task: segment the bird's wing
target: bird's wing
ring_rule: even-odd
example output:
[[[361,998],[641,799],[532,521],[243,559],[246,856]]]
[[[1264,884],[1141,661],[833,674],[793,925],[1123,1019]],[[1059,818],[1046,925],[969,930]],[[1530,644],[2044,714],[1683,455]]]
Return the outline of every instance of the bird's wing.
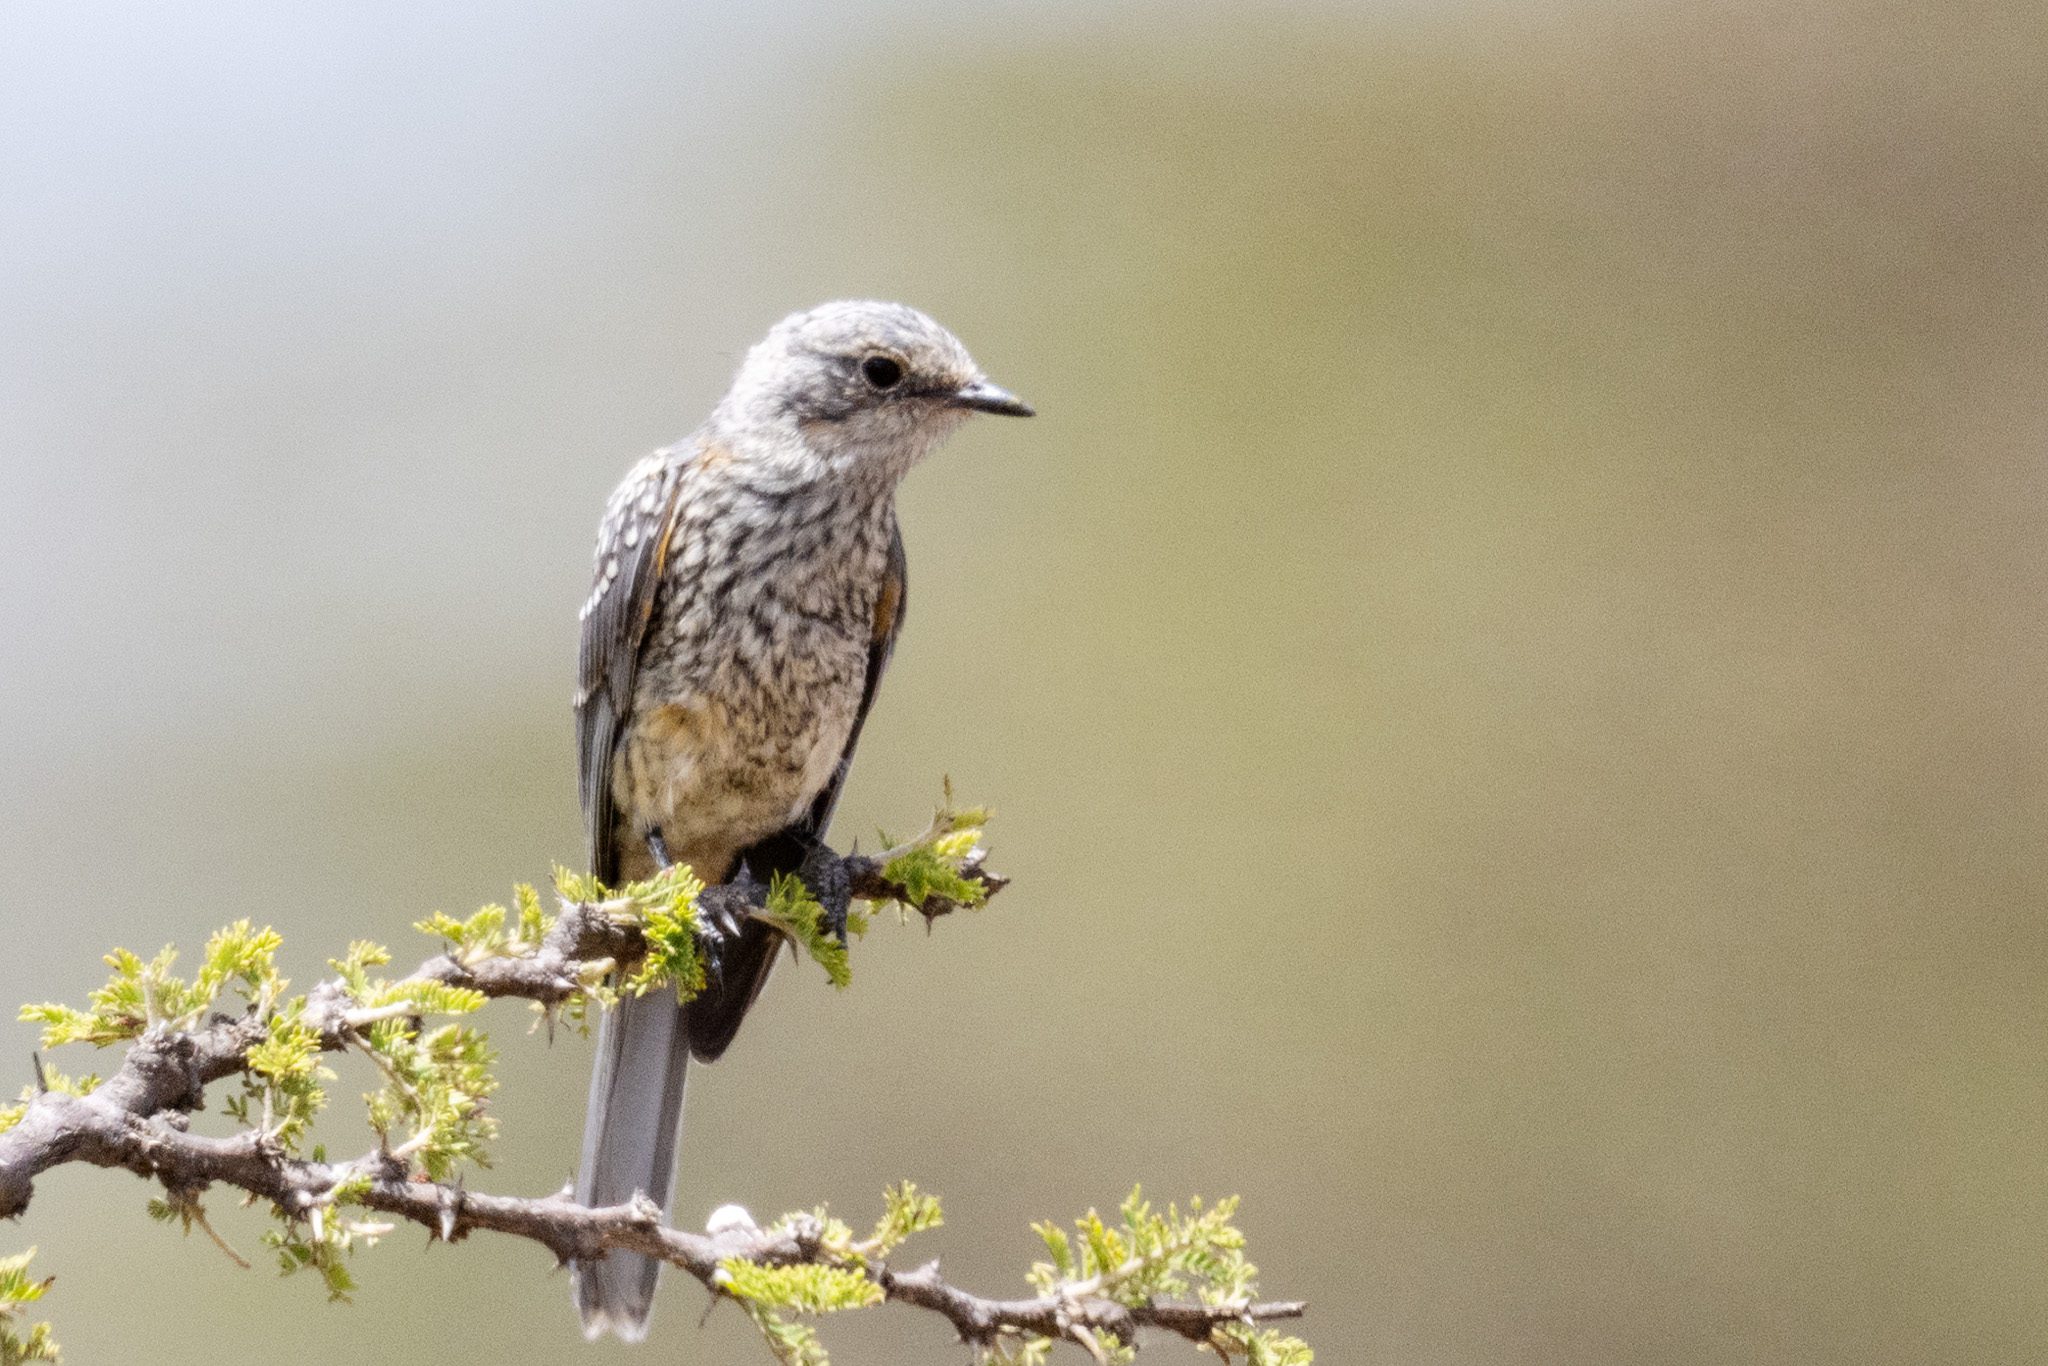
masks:
[[[578,688],[575,698],[581,802],[585,819],[586,847],[593,875],[609,886],[619,875],[612,832],[613,808],[611,788],[614,751],[630,709],[640,649],[654,610],[675,533],[684,462],[670,449],[641,460],[613,492],[599,531],[592,592],[582,611]]]
[[[581,797],[591,872],[609,886],[619,875],[612,788],[613,754],[630,713],[640,651],[657,602],[676,527],[684,458],[666,450],[640,461],[613,492],[598,532],[592,592],[583,609],[575,708]],[[579,1200],[605,1206],[630,1198],[651,1198],[666,1210],[672,1185],[689,1047],[684,1016],[672,998],[624,999],[601,1020],[577,1188]],[[618,1254],[575,1267],[575,1294],[587,1334],[611,1328],[627,1339],[643,1336],[659,1264]]]
[[[738,860],[752,876],[766,883],[776,873],[797,873],[807,855],[825,836],[865,721],[871,709],[903,623],[907,600],[907,559],[899,528],[892,527],[890,553],[876,605],[861,701],[833,774],[801,819],[743,851]],[[747,924],[739,943],[726,952],[721,979],[687,1004],[690,1047],[699,1060],[715,1061],[728,1046],[772,968],[781,940],[776,932],[757,922]]]

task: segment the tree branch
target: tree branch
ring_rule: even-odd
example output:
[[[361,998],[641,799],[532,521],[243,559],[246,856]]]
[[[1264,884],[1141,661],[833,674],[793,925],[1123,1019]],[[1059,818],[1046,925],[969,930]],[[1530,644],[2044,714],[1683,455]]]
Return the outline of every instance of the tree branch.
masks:
[[[1298,1301],[1219,1307],[1163,1302],[1130,1307],[1103,1296],[997,1299],[978,1296],[944,1281],[936,1261],[903,1273],[838,1257],[820,1243],[820,1224],[806,1217],[776,1228],[724,1227],[713,1233],[688,1232],[665,1224],[651,1201],[596,1208],[575,1204],[565,1192],[541,1198],[504,1197],[418,1179],[386,1153],[372,1152],[350,1163],[330,1164],[289,1157],[250,1131],[222,1139],[186,1132],[181,1114],[141,1116],[110,1107],[99,1098],[48,1093],[34,1109],[36,1143],[59,1145],[63,1160],[124,1169],[183,1192],[221,1183],[264,1198],[297,1217],[328,1204],[343,1184],[368,1176],[368,1185],[350,1194],[351,1204],[407,1220],[452,1243],[482,1229],[539,1243],[564,1264],[621,1249],[680,1267],[715,1295],[723,1295],[723,1263],[734,1258],[772,1266],[817,1265],[852,1267],[865,1273],[888,1299],[942,1314],[967,1343],[990,1346],[1004,1330],[1072,1341],[1074,1326],[1109,1332],[1129,1343],[1138,1327],[1161,1328],[1199,1343],[1218,1325],[1300,1318],[1306,1307]]]
[[[76,1162],[126,1170],[164,1185],[177,1208],[204,1218],[196,1197],[211,1185],[228,1186],[269,1201],[288,1222],[311,1225],[315,1244],[327,1238],[320,1226],[346,1209],[372,1211],[423,1226],[433,1238],[453,1242],[479,1229],[537,1242],[562,1264],[626,1250],[682,1268],[717,1297],[734,1295],[730,1263],[741,1261],[768,1267],[821,1267],[865,1279],[870,1295],[943,1315],[963,1340],[985,1350],[1038,1338],[1077,1343],[1106,1361],[1101,1334],[1132,1345],[1138,1328],[1155,1328],[1234,1352],[1245,1345],[1234,1329],[1302,1315],[1299,1302],[1252,1303],[1248,1295],[1211,1304],[1146,1296],[1117,1298],[1101,1277],[1063,1279],[1037,1298],[995,1300],[945,1282],[936,1262],[898,1272],[877,1255],[899,1239],[857,1246],[816,1216],[793,1216],[767,1229],[726,1219],[704,1234],[669,1227],[649,1200],[596,1209],[573,1203],[568,1190],[538,1199],[484,1194],[420,1174],[406,1149],[383,1145],[351,1162],[329,1163],[306,1158],[258,1124],[222,1138],[190,1132],[189,1113],[204,1108],[207,1086],[239,1074],[258,1072],[250,1055],[270,1038],[279,1016],[266,994],[241,1017],[214,1016],[188,1029],[157,1023],[140,1032],[111,1078],[85,1095],[42,1086],[0,1136],[0,1217],[19,1218],[28,1208],[36,1177],[53,1166]],[[624,901],[569,901],[536,943],[522,941],[516,952],[445,951],[378,993],[379,1005],[358,1001],[344,973],[310,990],[297,1019],[325,1052],[367,1046],[367,1031],[414,1012],[405,989],[432,985],[560,1007],[584,997],[608,973],[616,974],[650,953],[649,939]],[[892,880],[883,861],[852,855],[839,870],[857,898],[900,901],[930,920],[962,904],[940,893],[921,896]],[[698,891],[697,907],[732,914],[764,913],[768,889],[752,884]],[[953,869],[986,897],[1006,882],[983,868],[978,845]]]

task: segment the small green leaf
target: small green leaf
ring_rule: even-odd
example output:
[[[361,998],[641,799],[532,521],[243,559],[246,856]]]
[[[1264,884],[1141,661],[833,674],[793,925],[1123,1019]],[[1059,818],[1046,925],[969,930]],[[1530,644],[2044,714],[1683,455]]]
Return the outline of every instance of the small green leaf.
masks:
[[[1048,1221],[1033,1223],[1032,1228],[1040,1237],[1052,1258],[1052,1268],[1060,1278],[1074,1278],[1077,1273],[1070,1240],[1062,1228]]]
[[[36,1251],[32,1247],[27,1252],[0,1259],[0,1366],[24,1366],[29,1362],[58,1362],[58,1347],[46,1322],[24,1325],[18,1321],[21,1306],[40,1300],[52,1283],[53,1278],[33,1279],[26,1270]]]
[[[586,873],[578,873],[561,865],[556,865],[553,870],[553,880],[558,897],[566,903],[583,904],[599,903],[611,899],[606,890],[593,876]]]
[[[801,878],[792,874],[776,873],[772,879],[763,918],[783,928],[825,971],[829,980],[835,987],[843,989],[851,983],[851,971],[847,948],[825,926],[825,911]]]
[[[965,878],[958,870],[958,859],[950,859],[933,844],[918,844],[887,861],[883,870],[884,878],[902,889],[901,901],[915,909],[936,898],[967,907],[978,907],[987,896],[981,884]]]
[[[127,1027],[105,1028],[95,1015],[56,1003],[41,1003],[21,1006],[18,1018],[23,1022],[42,1024],[40,1046],[47,1050],[71,1042],[86,1042],[103,1045],[139,1034],[139,1025],[131,1031]]]
[[[864,1251],[883,1258],[911,1236],[942,1225],[943,1219],[940,1203],[936,1197],[919,1192],[914,1183],[905,1181],[885,1191],[885,1211]]]
[[[885,1297],[882,1287],[857,1270],[811,1263],[774,1267],[734,1257],[721,1261],[720,1287],[729,1294],[771,1309],[810,1314],[834,1312],[880,1304]]]
[[[625,901],[647,944],[648,952],[636,969],[623,980],[622,989],[637,996],[663,987],[674,991],[679,1001],[691,999],[705,986],[704,966],[698,940],[697,898],[704,886],[689,867],[678,865],[621,889],[615,899]]]

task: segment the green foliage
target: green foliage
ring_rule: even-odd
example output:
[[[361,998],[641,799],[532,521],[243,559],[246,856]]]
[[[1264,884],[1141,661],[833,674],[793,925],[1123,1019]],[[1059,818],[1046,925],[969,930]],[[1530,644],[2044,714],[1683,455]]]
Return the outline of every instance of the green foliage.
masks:
[[[579,872],[558,864],[553,867],[553,880],[557,896],[565,903],[588,904],[604,903],[614,899],[613,894],[591,874]]]
[[[545,912],[536,889],[531,884],[521,883],[515,886],[515,904],[517,915],[516,941],[522,944],[538,946],[553,927],[555,918]]]
[[[1310,1366],[1314,1359],[1314,1352],[1300,1339],[1276,1330],[1260,1329],[1240,1324],[1230,1324],[1218,1328],[1212,1335],[1212,1344],[1226,1359],[1232,1350],[1252,1366]]]
[[[227,1101],[228,1112],[241,1123],[257,1127],[290,1150],[295,1148],[326,1101],[321,1082],[335,1080],[335,1074],[321,1062],[323,1043],[320,1033],[304,1022],[304,998],[293,999],[275,1014],[265,1037],[246,1053],[249,1070],[243,1079],[243,1092]]]
[[[1075,1222],[1075,1238],[1048,1221],[1033,1225],[1053,1260],[1035,1266],[1030,1280],[1048,1295],[1061,1285],[1083,1284],[1124,1304],[1141,1304],[1154,1295],[1186,1295],[1192,1280],[1221,1285],[1226,1279],[1232,1292],[1248,1283],[1249,1265],[1232,1270],[1232,1257],[1241,1265],[1242,1235],[1230,1222],[1238,1202],[1232,1197],[1205,1209],[1199,1199],[1192,1201],[1185,1216],[1173,1205],[1163,1214],[1156,1212],[1136,1188],[1123,1204],[1117,1224],[1108,1223],[1093,1209]]]
[[[1136,1187],[1122,1204],[1116,1223],[1106,1222],[1093,1208],[1075,1222],[1075,1237],[1050,1221],[1034,1224],[1051,1260],[1035,1264],[1029,1280],[1044,1294],[1099,1294],[1136,1308],[1158,1297],[1195,1298],[1205,1305],[1238,1308],[1254,1302],[1256,1267],[1244,1258],[1244,1236],[1232,1221],[1239,1201],[1233,1196],[1206,1208],[1198,1197],[1184,1213],[1174,1205],[1159,1213]],[[1220,1353],[1240,1355],[1256,1366],[1308,1366],[1314,1356],[1301,1340],[1246,1324],[1232,1323],[1217,1327],[1208,1343]]]
[[[441,939],[450,956],[467,967],[490,959],[529,957],[538,952],[556,920],[543,909],[538,891],[531,884],[515,885],[513,910],[492,903],[465,920],[458,920],[439,911],[414,925],[419,932]],[[535,1026],[546,1023],[551,1031],[556,1020],[565,1016],[574,1027],[584,1027],[585,997],[580,995],[560,1005],[535,1001],[529,1005],[537,1017]]]
[[[914,1183],[905,1180],[885,1191],[885,1212],[868,1241],[859,1250],[870,1257],[885,1258],[911,1236],[941,1226],[944,1220],[938,1197],[920,1192]]]
[[[73,1042],[87,1042],[100,1046],[140,1035],[142,1028],[141,1018],[97,1011],[85,1012],[61,1004],[45,1003],[22,1005],[18,1017],[21,1021],[42,1024],[41,1047],[50,1048]],[[109,955],[106,961],[119,967],[116,955]],[[96,1002],[104,988],[93,993]]]
[[[762,918],[782,929],[821,966],[834,986],[843,989],[851,983],[851,970],[847,948],[824,926],[825,911],[800,878],[791,874],[776,873],[772,879]],[[850,914],[849,930],[854,929]]]
[[[883,1302],[883,1289],[859,1270],[814,1264],[770,1266],[735,1258],[721,1261],[720,1287],[734,1297],[772,1308],[811,1315],[865,1307]]]
[[[355,1169],[344,1176],[317,1202],[299,1217],[273,1204],[271,1212],[277,1226],[265,1232],[262,1242],[274,1252],[281,1274],[288,1276],[304,1271],[318,1276],[332,1301],[347,1302],[356,1286],[347,1264],[358,1247],[372,1247],[394,1227],[388,1223],[352,1217],[345,1212],[359,1203],[371,1184],[369,1174]]]
[[[515,913],[498,904],[488,904],[466,920],[459,921],[439,911],[414,925],[422,933],[442,939],[455,960],[469,965],[488,958],[529,956],[538,950],[554,920],[543,911],[536,889],[526,883],[515,886]]]
[[[485,1111],[485,1100],[498,1084],[489,1071],[494,1055],[484,1032],[453,1024],[424,1028],[414,1017],[375,1021],[367,1030],[365,1047],[386,1077],[383,1087],[365,1096],[371,1125],[387,1148],[399,1157],[416,1157],[428,1176],[437,1181],[450,1179],[465,1161],[489,1166],[486,1144],[496,1136],[496,1123]],[[394,1146],[393,1135],[402,1126],[410,1132]]]
[[[757,1303],[742,1300],[742,1307],[761,1332],[771,1352],[782,1366],[829,1366],[829,1355],[813,1329],[807,1324],[793,1321]]]
[[[32,1279],[26,1270],[36,1251],[32,1248],[22,1254],[0,1259],[0,1366],[22,1366],[26,1363],[59,1361],[58,1348],[47,1323],[23,1324],[19,1318],[21,1307],[39,1301],[54,1278]]]
[[[816,1314],[863,1308],[883,1302],[883,1289],[858,1268],[809,1263],[789,1266],[771,1266],[735,1258],[722,1260],[717,1279],[719,1288],[741,1302],[779,1362],[787,1366],[828,1366],[828,1353],[812,1328],[788,1319],[788,1314]]]
[[[271,926],[256,932],[245,919],[226,929],[214,933],[206,947],[203,966],[190,988],[186,1014],[173,1019],[172,1024],[197,1023],[199,1012],[211,1004],[220,991],[232,984],[244,1000],[266,1008],[288,983],[276,971],[275,955],[282,938]]]
[[[555,890],[564,903],[592,906],[639,928],[648,948],[644,957],[623,978],[608,970],[617,965],[605,964],[585,973],[582,994],[564,1004],[561,1015],[574,1025],[583,1025],[590,1001],[609,1008],[622,994],[641,995],[662,988],[672,989],[684,1001],[703,990],[706,971],[699,946],[697,898],[704,886],[688,866],[678,865],[618,889],[608,889],[591,876],[559,866],[554,869]],[[520,887],[521,922],[541,923],[538,901],[530,888]]]
[[[1034,1225],[1051,1261],[1036,1264],[1029,1277],[1040,1294],[1074,1300],[1103,1297],[1137,1309],[1157,1298],[1192,1299],[1215,1308],[1243,1309],[1256,1298],[1255,1269],[1243,1256],[1244,1236],[1232,1221],[1238,1204],[1234,1198],[1207,1207],[1199,1200],[1158,1211],[1135,1188],[1112,1222],[1092,1210],[1074,1222],[1072,1232],[1048,1221]],[[886,1191],[883,1215],[868,1238],[856,1241],[849,1226],[822,1210],[786,1217],[771,1231],[798,1232],[817,1249],[818,1262],[794,1266],[767,1266],[733,1258],[721,1263],[720,1288],[743,1303],[779,1361],[789,1366],[826,1366],[826,1352],[813,1330],[790,1317],[866,1307],[885,1298],[872,1276],[877,1265],[911,1238],[944,1223],[939,1200],[906,1181]],[[1222,1357],[1256,1366],[1310,1366],[1314,1356],[1300,1340],[1233,1320],[1215,1329],[1207,1344]],[[1047,1366],[1055,1339],[1007,1330],[981,1352],[984,1366]],[[1097,1331],[1089,1348],[1102,1363],[1130,1363],[1136,1347]]]
[[[589,875],[558,866],[554,871],[555,891],[564,902],[596,906],[639,927],[647,943],[647,956],[621,980],[586,980],[584,997],[570,1003],[563,1013],[580,1024],[585,998],[609,1006],[621,992],[638,995],[668,985],[685,1001],[705,986],[697,899],[704,886],[689,867],[679,865],[648,879],[610,890]],[[946,784],[945,799],[925,833],[883,854],[884,875],[904,889],[901,905],[918,910],[936,899],[974,908],[986,900],[986,888],[964,874],[978,847],[991,813],[981,808],[953,809],[950,783]],[[851,969],[846,945],[826,930],[824,909],[798,876],[777,873],[758,918],[779,928],[820,965],[837,988],[851,984]],[[507,951],[498,941],[504,915],[501,908],[489,907],[466,923],[439,914],[420,924],[421,930],[439,935],[458,951],[473,943],[490,952]],[[861,902],[848,910],[847,931],[856,938],[865,935],[871,918]],[[539,924],[539,906],[530,889],[522,887],[522,921],[530,915]],[[530,933],[536,942],[543,928]]]
[[[349,1013],[352,1021],[378,1015],[458,1015],[472,1013],[482,1008],[488,999],[479,991],[422,978],[408,978],[395,981],[370,977],[369,969],[389,963],[391,955],[388,949],[368,941],[353,942],[345,958],[329,962],[342,981],[354,1006]],[[495,909],[502,918],[502,908],[486,908],[478,917],[485,918]]]
[[[653,878],[628,884],[618,895],[640,927],[647,944],[647,955],[622,984],[623,989],[637,996],[665,987],[674,991],[679,1001],[690,999],[705,987],[705,970],[698,942],[698,914],[696,900],[704,885],[689,867],[678,865],[658,872]]]
[[[337,960],[329,960],[329,966],[335,971],[352,998],[359,1002],[365,1002],[365,996],[373,989],[368,970],[389,964],[391,957],[389,950],[383,946],[369,940],[356,940],[351,942],[343,957]]]
[[[855,1241],[851,1227],[821,1208],[807,1215],[789,1215],[775,1226],[779,1232],[804,1227],[806,1238],[817,1246],[820,1262],[794,1266],[770,1266],[732,1258],[721,1263],[718,1287],[740,1301],[761,1332],[772,1353],[786,1366],[828,1366],[827,1352],[810,1326],[790,1320],[790,1314],[817,1314],[865,1307],[883,1302],[884,1292],[869,1274],[874,1263],[915,1233],[939,1226],[942,1221],[939,1201],[906,1181],[885,1191],[885,1211],[868,1240]]]
[[[935,845],[914,845],[887,861],[884,867],[884,876],[904,889],[904,901],[915,908],[935,897],[967,907],[978,907],[984,898],[983,887],[959,874],[957,861],[948,859]]]
[[[383,1073],[384,1086],[365,1096],[370,1123],[383,1145],[397,1157],[416,1158],[431,1179],[446,1180],[466,1161],[488,1166],[486,1143],[495,1136],[495,1123],[485,1112],[485,1099],[497,1087],[489,1069],[494,1057],[485,1032],[454,1024],[428,1026],[428,1016],[472,1014],[487,1002],[481,992],[431,981],[373,977],[370,971],[391,961],[388,949],[358,940],[343,958],[331,963],[355,1005],[348,1013],[355,1041]],[[458,934],[476,934],[470,950],[480,952],[486,938],[505,944],[503,908],[488,908],[466,923],[449,922]],[[328,1272],[329,1265],[316,1259],[302,1263]],[[392,1142],[400,1127],[408,1131],[402,1141]]]
[[[42,1024],[42,1047],[49,1048],[80,1041],[100,1046],[136,1037],[152,1024],[180,1030],[198,1026],[223,990],[232,985],[247,1004],[266,1011],[288,984],[276,971],[275,953],[282,939],[272,928],[255,931],[245,919],[214,934],[208,942],[199,972],[189,984],[172,974],[178,951],[168,945],[147,963],[127,949],[117,949],[104,959],[114,971],[107,984],[91,992],[89,1012],[50,1002],[23,1006],[19,1019]]]
[[[899,844],[884,833],[883,876],[902,890],[898,903],[911,910],[921,910],[935,900],[974,909],[986,902],[986,887],[965,875],[971,856],[976,855],[993,812],[982,807],[954,808],[950,779],[944,787],[944,799],[927,830],[914,839]]]

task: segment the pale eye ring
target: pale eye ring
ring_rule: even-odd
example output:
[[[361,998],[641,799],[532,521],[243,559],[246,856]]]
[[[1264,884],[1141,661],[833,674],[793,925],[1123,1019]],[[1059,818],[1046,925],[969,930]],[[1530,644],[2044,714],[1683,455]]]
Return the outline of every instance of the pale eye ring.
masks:
[[[900,362],[886,355],[871,355],[861,362],[860,371],[867,383],[876,390],[887,390],[896,386],[903,379],[903,368]]]

